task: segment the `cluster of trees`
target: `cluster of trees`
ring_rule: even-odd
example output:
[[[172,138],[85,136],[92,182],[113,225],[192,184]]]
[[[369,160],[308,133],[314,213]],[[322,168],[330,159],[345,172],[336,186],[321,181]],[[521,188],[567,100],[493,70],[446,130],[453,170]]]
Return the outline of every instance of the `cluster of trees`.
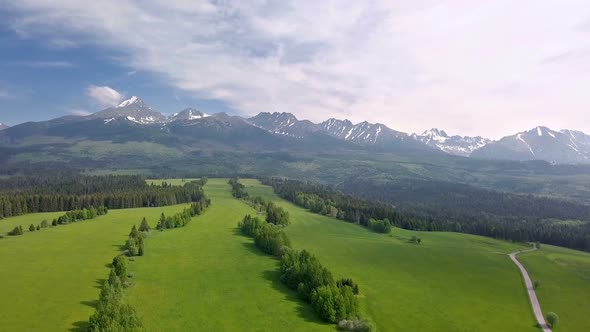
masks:
[[[281,280],[290,288],[296,290],[302,299],[311,304],[320,317],[327,321],[335,323],[347,319],[355,319],[359,316],[358,301],[354,294],[354,290],[349,284],[355,282],[341,282],[337,283],[329,270],[322,266],[317,258],[305,250],[299,251],[290,249],[281,258],[280,268],[281,274]]]
[[[127,261],[124,256],[120,255],[113,259],[113,265],[110,272],[108,280],[103,284],[95,313],[90,317],[89,322],[88,331],[93,332],[128,331],[143,331],[143,324],[135,309],[123,301],[123,288],[127,286]]]
[[[353,319],[352,323],[344,325],[353,327],[370,326],[357,320],[359,312],[357,299],[355,295],[359,293],[358,285],[351,279],[342,279],[335,281],[331,273],[326,268],[322,266],[317,258],[306,251],[298,251],[291,249],[289,239],[280,227],[256,217],[247,215],[237,225],[243,233],[254,238],[255,245],[266,253],[279,257],[281,261],[281,281],[290,288],[297,291],[301,298],[310,304],[319,316],[324,320],[335,323],[345,319]]]
[[[440,192],[441,201],[432,200],[431,204],[425,203],[417,197],[407,198],[396,208],[391,203],[397,203],[390,200],[384,203],[389,192],[382,188],[373,186],[362,187],[358,184],[351,189],[363,196],[376,201],[370,201],[339,192],[330,187],[300,181],[272,178],[263,178],[262,182],[273,187],[276,193],[283,198],[317,213],[334,216],[340,219],[368,226],[371,218],[378,220],[389,220],[392,225],[405,229],[423,231],[446,231],[467,233],[520,242],[532,242],[537,241],[581,250],[590,251],[590,208],[575,203],[559,201],[527,195],[504,194],[491,192],[483,196],[473,193],[467,196],[469,200],[463,199],[463,205],[452,203]],[[491,208],[496,204],[502,207],[498,210],[507,215],[493,214]],[[575,223],[560,222],[571,217],[579,218],[583,222]],[[470,206],[468,202],[472,199],[476,202]],[[447,207],[440,202],[450,202]],[[414,203],[410,204],[409,199],[414,199]],[[557,219],[547,219],[550,215]],[[399,188],[390,190],[397,192]]]
[[[239,182],[238,178],[233,178],[228,181],[232,188],[232,194],[235,198],[247,200],[251,206],[258,211],[266,213],[266,221],[269,223],[280,226],[287,226],[290,222],[288,212],[271,201],[268,201],[259,196],[251,198],[245,189],[245,186]]]
[[[375,232],[389,234],[391,231],[391,224],[389,220],[387,219],[381,220],[377,220],[372,218],[370,219],[369,219],[367,227]]]
[[[245,199],[249,196],[245,189],[245,187],[243,184],[239,183],[238,178],[231,178],[228,183],[231,185],[232,189],[232,195],[236,198],[241,199]]]
[[[254,238],[254,242],[257,247],[266,253],[279,257],[284,253],[286,249],[290,247],[290,241],[284,232],[280,227],[262,220],[257,217],[253,217],[247,214],[239,224],[238,222],[238,226],[243,233]]]
[[[192,217],[202,214],[203,210],[210,205],[210,199],[203,197],[200,201],[192,203],[191,206],[185,209],[181,212],[175,214],[171,216],[166,217],[164,213],[162,213],[156,227],[159,231],[160,230],[183,227],[187,225],[190,221]]]
[[[130,233],[127,241],[125,247],[127,255],[132,256],[144,256],[144,231],[139,231],[134,224]],[[147,222],[144,217],[142,224],[143,226],[143,221]]]
[[[165,187],[153,185],[148,186],[144,182],[144,186],[135,188],[125,188],[120,191],[113,190],[86,194],[69,194],[49,193],[45,194],[31,193],[0,193],[0,218],[15,216],[30,213],[76,210],[93,206],[104,206],[110,209],[115,209],[164,206],[198,201],[205,195],[199,183],[191,182],[181,186],[171,186]]]
[[[57,218],[53,219],[52,226],[56,226],[84,220],[93,219],[99,216],[104,215],[108,213],[108,209],[102,206],[98,207],[92,207],[67,212],[63,215]],[[41,230],[42,228],[46,228],[50,225],[47,220],[43,220],[41,223],[36,226],[34,224],[30,224],[29,228],[28,228],[30,232]],[[19,235],[23,235],[24,231],[22,225],[20,225],[15,227],[12,231],[8,232],[8,235],[16,236]]]

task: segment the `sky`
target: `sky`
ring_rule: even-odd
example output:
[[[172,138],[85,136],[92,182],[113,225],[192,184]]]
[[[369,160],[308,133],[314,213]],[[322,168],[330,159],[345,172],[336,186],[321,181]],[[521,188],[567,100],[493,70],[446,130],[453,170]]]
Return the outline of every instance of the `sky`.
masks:
[[[139,96],[154,109],[170,114],[190,106],[211,113],[223,111],[245,116],[266,112],[291,112],[299,118],[320,122],[330,117],[382,123],[394,129],[412,133],[436,127],[453,134],[489,137],[495,139],[542,125],[558,130],[567,128],[590,132],[590,3],[586,0],[505,0],[483,1],[463,0],[287,1],[112,0],[90,1],[68,0],[0,0],[0,122],[12,125],[27,121],[39,121],[70,114],[84,115],[109,107],[133,95]]]

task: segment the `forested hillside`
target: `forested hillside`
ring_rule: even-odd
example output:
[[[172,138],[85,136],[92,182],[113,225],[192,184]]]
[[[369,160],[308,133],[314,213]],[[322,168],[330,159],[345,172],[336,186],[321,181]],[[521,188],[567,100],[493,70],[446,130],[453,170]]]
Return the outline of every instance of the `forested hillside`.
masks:
[[[486,194],[465,192],[463,197],[454,197],[452,193],[438,189],[435,197],[426,197],[432,204],[401,204],[397,207],[390,202],[386,202],[382,197],[392,197],[390,193],[382,192],[383,188],[367,186],[361,187],[360,183],[355,184],[360,187],[350,189],[374,200],[381,199],[381,203],[361,199],[336,191],[332,187],[291,180],[265,178],[262,183],[271,185],[278,195],[298,205],[309,209],[314,212],[367,226],[371,218],[381,220],[387,219],[395,226],[411,230],[460,232],[522,242],[527,241],[538,241],[583,250],[590,251],[590,207],[584,205],[547,198],[490,192]],[[417,193],[407,189],[405,199],[411,202]],[[497,204],[502,214],[493,214],[488,209]],[[401,196],[403,188],[395,187],[396,193]],[[572,218],[580,219],[571,223]]]

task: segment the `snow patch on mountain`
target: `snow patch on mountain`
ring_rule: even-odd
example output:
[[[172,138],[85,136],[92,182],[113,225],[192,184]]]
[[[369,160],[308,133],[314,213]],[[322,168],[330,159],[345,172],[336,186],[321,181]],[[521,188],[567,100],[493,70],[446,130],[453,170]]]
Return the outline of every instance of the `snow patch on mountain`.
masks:
[[[124,107],[130,105],[139,101],[140,101],[139,97],[135,96],[132,96],[132,97],[120,103],[117,107],[118,108]]]
[[[491,140],[479,136],[475,137],[463,136],[456,135],[450,136],[443,130],[434,128],[424,132],[420,135],[416,134],[412,134],[412,138],[422,142],[432,147],[439,149],[444,152],[451,154],[463,156],[469,156],[474,151],[490,143]]]

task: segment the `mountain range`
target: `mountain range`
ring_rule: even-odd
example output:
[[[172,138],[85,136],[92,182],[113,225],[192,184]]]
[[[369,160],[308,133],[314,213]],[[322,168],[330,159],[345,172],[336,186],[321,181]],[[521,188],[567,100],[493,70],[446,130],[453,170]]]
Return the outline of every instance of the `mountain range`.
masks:
[[[370,148],[388,151],[415,151],[426,154],[442,153],[474,158],[524,161],[529,160],[541,160],[565,164],[590,163],[590,136],[578,131],[566,130],[554,131],[546,127],[539,127],[494,141],[481,137],[449,135],[443,130],[434,128],[419,134],[409,134],[389,128],[383,124],[364,122],[354,124],[348,120],[330,119],[317,124],[307,120],[300,120],[290,113],[273,113],[263,112],[253,117],[247,118],[219,113],[209,115],[190,107],[168,117],[154,110],[139,97],[133,96],[118,105],[87,116],[67,116],[43,122],[29,122],[11,127],[0,124],[0,143],[5,146],[17,144],[29,137],[55,136],[68,138],[85,137],[95,140],[116,139],[127,141],[153,141],[187,145],[205,142],[213,146],[226,145],[264,149],[303,148],[302,141],[305,148],[336,146],[344,148]]]

